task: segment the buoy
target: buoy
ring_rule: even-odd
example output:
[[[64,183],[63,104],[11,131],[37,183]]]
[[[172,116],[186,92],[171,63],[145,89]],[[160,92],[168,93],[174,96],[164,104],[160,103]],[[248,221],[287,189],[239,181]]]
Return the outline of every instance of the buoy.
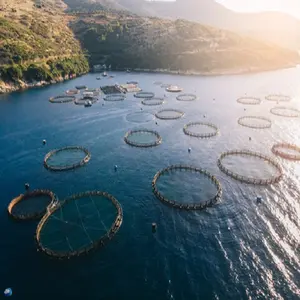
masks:
[[[30,186],[29,183],[25,183],[25,189],[28,190]]]
[[[204,118],[207,116],[203,115]]]
[[[244,111],[246,111],[246,108],[244,108]]]
[[[115,172],[117,170],[118,166],[116,165],[114,166]]]
[[[191,148],[188,148],[188,152],[191,152]]]
[[[251,141],[251,137],[249,137],[250,142]]]
[[[256,199],[257,204],[263,203],[262,202],[262,197],[258,196]]]
[[[156,223],[152,223],[152,232],[156,232],[157,228],[157,224]]]
[[[6,288],[4,291],[4,295],[7,296],[12,296],[12,289],[10,288]]]
[[[143,110],[143,108],[140,109]]]
[[[43,143],[44,146],[46,144],[46,140],[44,138]]]
[[[156,125],[159,125],[157,124],[159,123],[155,122]]]

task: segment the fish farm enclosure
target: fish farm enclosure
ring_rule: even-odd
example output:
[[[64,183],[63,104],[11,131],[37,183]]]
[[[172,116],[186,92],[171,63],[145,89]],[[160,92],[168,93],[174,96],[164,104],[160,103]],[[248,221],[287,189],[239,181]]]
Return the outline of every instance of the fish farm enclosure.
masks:
[[[62,299],[175,299],[182,300],[205,299],[298,299],[300,295],[299,259],[300,205],[300,137],[299,68],[256,74],[209,77],[110,71],[105,74],[89,74],[53,86],[0,96],[0,114],[3,125],[0,129],[0,145],[2,205],[3,216],[0,220],[3,232],[0,275],[3,280],[4,289],[11,286],[17,299],[43,300]]]

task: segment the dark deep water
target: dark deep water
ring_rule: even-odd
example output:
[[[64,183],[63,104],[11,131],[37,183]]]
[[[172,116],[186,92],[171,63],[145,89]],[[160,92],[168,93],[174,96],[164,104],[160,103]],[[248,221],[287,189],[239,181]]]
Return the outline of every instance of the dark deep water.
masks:
[[[270,150],[273,143],[284,141],[300,144],[300,120],[272,115],[269,110],[277,104],[266,100],[256,106],[238,104],[235,99],[245,94],[262,97],[270,93],[282,93],[293,96],[292,102],[278,104],[300,108],[300,69],[294,69],[250,75],[209,77],[190,77],[156,74],[137,74],[115,73],[115,78],[96,81],[97,74],[90,74],[62,84],[0,96],[0,155],[1,221],[0,289],[11,287],[13,291],[12,299],[44,300],[53,299],[143,299],[147,300],[182,299],[299,299],[300,295],[300,167],[298,163],[277,158],[284,170],[284,178],[280,183],[267,187],[258,187],[237,182],[219,171],[216,162],[221,152],[233,149],[251,149],[275,157]],[[95,189],[106,191],[116,197],[123,207],[124,221],[116,237],[104,248],[88,256],[73,260],[61,261],[53,260],[36,251],[34,236],[37,222],[14,222],[7,215],[6,208],[11,199],[23,192],[25,182],[29,182],[32,188],[47,188],[53,190],[61,200],[72,193]],[[190,164],[206,169],[219,179],[223,188],[223,199],[218,205],[201,212],[186,212],[172,209],[157,200],[151,190],[151,180],[158,170],[177,163]],[[154,85],[154,81],[181,85],[186,93],[196,93],[199,100],[192,102],[178,102],[173,94],[168,94],[167,102],[161,106],[145,106],[130,94],[124,102],[106,102],[102,107],[103,100],[89,108],[68,104],[51,104],[47,99],[80,84],[95,87],[112,82],[122,83],[131,80],[138,80],[143,90],[155,92],[158,97],[167,94],[160,86]],[[43,167],[43,157],[50,150],[69,145],[80,145],[89,149],[93,157],[85,167],[70,172],[52,173]],[[134,148],[124,143],[123,137],[127,130],[142,127],[158,130],[163,139],[162,145],[149,149]],[[221,135],[208,139],[198,139],[184,135],[182,128],[188,121],[210,121],[219,127]],[[269,117],[273,121],[271,129],[256,130],[239,126],[236,119],[244,115],[257,115]],[[163,121],[143,112],[155,112],[163,108],[176,108],[185,112],[185,116],[178,120]],[[234,159],[229,163],[246,175],[265,173],[264,165],[251,160],[246,164]],[[184,187],[186,194],[199,191],[192,180],[181,185],[172,185],[172,191],[168,191],[168,180],[161,182],[160,187],[170,194],[181,195]],[[151,222],[156,222],[158,226],[156,234],[151,231]],[[261,195],[264,202],[260,205],[256,205],[256,195]],[[43,147],[42,139],[47,139],[47,144]],[[114,171],[114,165],[118,165],[118,172]]]

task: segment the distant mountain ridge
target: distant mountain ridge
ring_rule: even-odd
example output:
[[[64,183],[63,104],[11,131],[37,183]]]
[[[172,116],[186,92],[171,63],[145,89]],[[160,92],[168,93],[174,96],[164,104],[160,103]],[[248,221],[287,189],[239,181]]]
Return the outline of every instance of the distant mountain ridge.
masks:
[[[250,35],[257,38],[275,43],[283,47],[287,47],[293,49],[300,49],[300,20],[287,14],[278,12],[248,13],[237,13],[230,10],[213,0],[177,0],[173,2],[134,0],[64,0],[70,7],[78,6],[78,2],[81,6],[94,5],[99,5],[112,8],[125,10],[142,15],[144,15],[176,19],[184,19],[225,29]]]

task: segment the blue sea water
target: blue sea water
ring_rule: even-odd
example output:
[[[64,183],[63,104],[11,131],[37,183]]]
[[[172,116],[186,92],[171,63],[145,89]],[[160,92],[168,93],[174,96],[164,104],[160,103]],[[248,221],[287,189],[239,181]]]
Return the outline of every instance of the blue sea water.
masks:
[[[235,99],[246,94],[262,98],[271,93],[281,93],[293,96],[292,101],[283,105],[299,108],[300,87],[299,82],[300,70],[296,68],[271,72],[235,76],[195,77],[140,73],[114,73],[115,78],[96,81],[97,74],[89,74],[74,80],[48,87],[0,96],[0,159],[1,221],[0,290],[11,286],[14,299],[44,300],[57,299],[143,299],[147,300],[182,299],[190,300],[223,299],[300,299],[300,190],[299,185],[300,169],[299,164],[274,157],[270,150],[273,143],[285,141],[300,144],[299,119],[279,117],[269,113],[276,102],[264,101],[258,106],[238,104]],[[89,190],[103,190],[115,196],[121,204],[124,212],[124,222],[114,239],[105,247],[86,257],[61,261],[50,259],[36,250],[34,236],[37,222],[14,222],[8,216],[6,210],[11,199],[23,192],[25,182],[29,182],[32,189],[45,188],[53,190],[60,199],[77,192]],[[219,204],[204,211],[186,212],[170,208],[156,199],[151,190],[151,181],[158,170],[177,163],[189,164],[206,169],[218,178],[223,188],[223,197]],[[232,149],[249,149],[262,152],[278,160],[284,171],[284,178],[280,183],[267,187],[258,187],[237,182],[219,171],[216,162],[220,153]],[[166,102],[161,106],[149,107],[141,104],[141,100],[129,95],[123,102],[100,102],[88,108],[80,107],[73,104],[51,104],[48,99],[81,84],[93,88],[110,83],[121,83],[136,79],[145,91],[155,92],[158,98],[167,94]],[[52,149],[71,145],[80,145],[90,149],[92,156],[90,162],[85,166],[70,172],[50,172],[43,167],[43,159],[46,153]],[[129,146],[123,140],[124,134],[129,130],[142,127],[158,131],[163,140],[161,145],[146,150]],[[182,128],[187,122],[205,121],[217,124],[221,134],[211,139],[199,139],[184,135]],[[257,130],[239,126],[237,118],[247,115],[266,116],[272,120],[272,128],[263,130]],[[198,100],[190,102],[180,102],[175,99],[176,95],[167,93],[153,81],[179,85],[188,93],[196,93]],[[251,161],[242,163],[238,158],[229,162],[235,168],[254,176],[265,174],[264,165]],[[155,118],[152,114],[164,107],[185,111],[182,119],[164,121]],[[199,188],[192,179],[190,185],[186,182],[172,186],[172,194],[181,196],[184,188],[186,194],[195,193]],[[157,232],[152,234],[151,223],[157,222]],[[165,180],[160,188],[167,191],[169,183]],[[256,198],[259,194],[263,200],[261,205],[256,205]],[[47,144],[43,147],[42,139],[47,139]]]

